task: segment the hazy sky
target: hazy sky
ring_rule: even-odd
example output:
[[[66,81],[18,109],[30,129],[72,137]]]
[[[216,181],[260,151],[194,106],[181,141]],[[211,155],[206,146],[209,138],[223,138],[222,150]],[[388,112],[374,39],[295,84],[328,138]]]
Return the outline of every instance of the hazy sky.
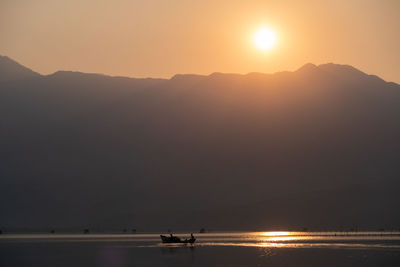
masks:
[[[71,70],[137,77],[169,77],[177,73],[189,73],[208,74],[214,72],[244,73],[253,72],[274,72],[284,70],[294,70],[308,62],[318,64],[330,62],[352,65],[368,73],[376,74],[389,81],[400,82],[400,0],[332,0],[264,1],[204,0],[198,1],[176,0],[14,0],[0,0],[0,55],[6,55],[43,74],[47,74],[60,70]],[[276,46],[268,52],[262,52],[253,45],[253,33],[263,25],[275,30],[278,40]]]

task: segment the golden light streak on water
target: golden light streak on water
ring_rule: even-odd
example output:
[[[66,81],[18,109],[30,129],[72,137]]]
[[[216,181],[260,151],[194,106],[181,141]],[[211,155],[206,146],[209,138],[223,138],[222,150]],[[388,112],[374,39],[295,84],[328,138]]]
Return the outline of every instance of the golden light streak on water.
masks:
[[[272,231],[268,232],[263,232],[259,235],[266,236],[286,236],[291,235],[291,232],[283,231]]]

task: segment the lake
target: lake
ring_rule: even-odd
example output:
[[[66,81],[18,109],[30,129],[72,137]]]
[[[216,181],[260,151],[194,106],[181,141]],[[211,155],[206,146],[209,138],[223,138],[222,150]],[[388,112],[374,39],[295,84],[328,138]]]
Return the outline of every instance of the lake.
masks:
[[[213,233],[195,234],[197,240],[195,245],[171,244],[161,244],[159,234],[154,233],[144,234],[6,234],[0,235],[0,266],[4,267],[21,266],[59,267],[70,266],[78,267],[97,266],[103,267],[108,266],[340,266],[400,266],[400,232],[239,232],[233,233]],[[184,238],[189,237],[190,233],[181,233],[176,235]]]

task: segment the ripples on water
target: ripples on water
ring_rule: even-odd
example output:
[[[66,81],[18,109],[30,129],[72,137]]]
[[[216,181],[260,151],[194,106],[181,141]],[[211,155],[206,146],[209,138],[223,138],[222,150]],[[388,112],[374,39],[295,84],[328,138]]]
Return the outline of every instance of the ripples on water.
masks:
[[[222,246],[249,247],[296,248],[314,248],[373,249],[400,250],[400,232],[291,232],[282,231],[278,232],[252,232],[230,233],[213,233],[195,234],[197,239],[195,246],[205,247]],[[21,235],[5,234],[0,237],[0,242],[23,242],[21,243],[44,242],[85,242],[118,243],[118,246],[143,247],[174,247],[191,246],[182,244],[161,244],[159,234],[57,234],[28,234]],[[176,234],[184,238],[189,237],[188,233]]]

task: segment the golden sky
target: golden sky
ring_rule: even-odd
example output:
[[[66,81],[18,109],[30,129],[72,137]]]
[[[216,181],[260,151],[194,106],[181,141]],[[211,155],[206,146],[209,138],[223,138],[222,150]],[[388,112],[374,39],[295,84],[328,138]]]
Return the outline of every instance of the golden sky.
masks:
[[[388,81],[400,82],[400,0],[281,0],[267,1],[203,0],[199,1],[177,0],[0,0],[0,55],[6,55],[43,74],[47,74],[60,70],[77,70],[86,72],[135,77],[170,77],[177,73],[209,74],[213,72],[241,73],[256,72],[268,73],[285,70],[294,70],[308,62],[319,64],[330,62],[352,65],[368,73],[377,75]],[[262,52],[254,45],[253,38],[255,32],[262,27],[268,27],[276,33],[277,42],[273,49]]]

